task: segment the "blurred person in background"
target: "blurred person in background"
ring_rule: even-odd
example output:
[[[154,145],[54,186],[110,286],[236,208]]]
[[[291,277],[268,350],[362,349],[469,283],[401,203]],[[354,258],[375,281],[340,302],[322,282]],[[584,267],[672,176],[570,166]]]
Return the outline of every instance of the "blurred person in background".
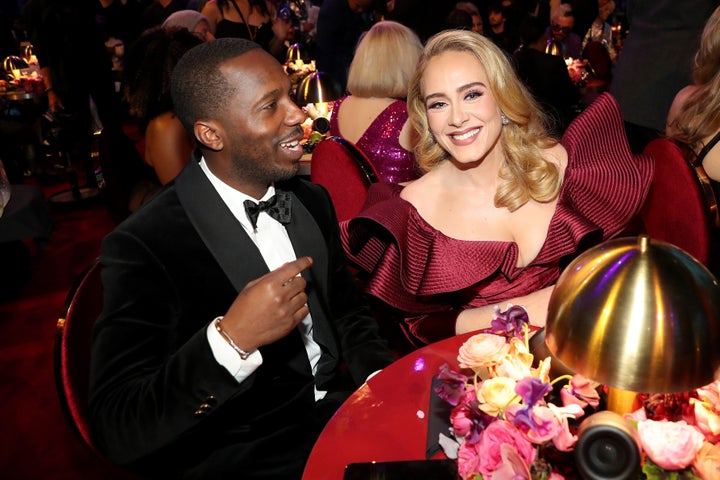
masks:
[[[528,16],[521,24],[519,29],[522,45],[514,54],[518,75],[533,94],[545,111],[553,120],[551,132],[559,138],[576,114],[576,108],[580,98],[580,91],[571,79],[563,57],[549,54],[545,52],[546,44],[545,30],[547,22],[543,22],[540,18]]]
[[[583,52],[590,41],[598,42],[604,46],[607,51],[611,61],[615,62],[618,55],[614,45],[612,29],[607,20],[614,11],[616,6],[614,0],[601,0],[602,4],[599,6],[598,15],[586,33],[583,39],[582,46]]]
[[[133,144],[122,129],[122,122],[127,116],[116,90],[111,58],[106,49],[101,29],[96,22],[97,0],[29,0],[25,5],[23,14],[45,84],[49,109],[53,118],[64,119],[62,127],[76,155],[71,163],[84,166],[87,188],[98,187],[91,151],[96,134],[101,132],[99,157],[106,194],[111,212],[117,221],[130,214],[128,207],[130,193],[142,167],[143,163]],[[98,112],[95,117],[91,108]]]
[[[216,37],[213,35],[209,19],[199,12],[195,10],[181,10],[170,15],[161,25],[163,29],[182,28],[187,30],[203,41],[213,40]]]
[[[170,89],[171,74],[176,64],[185,52],[204,41],[184,27],[159,27],[146,30],[140,38],[130,46],[124,59],[123,72],[123,97],[132,115],[137,118],[140,130],[144,136],[144,153],[143,158],[147,167],[144,181],[138,183],[131,197],[131,211],[135,211],[154,195],[160,187],[176,177],[188,161],[195,143],[175,114]]]
[[[413,74],[422,50],[422,45],[416,34],[408,28],[394,21],[379,21],[362,37],[350,66],[347,89],[350,95],[342,98],[335,103],[330,121],[330,134],[340,136],[352,142],[365,153],[377,172],[381,182],[398,183],[414,179],[418,173],[413,152],[412,128],[409,123],[405,99],[409,82]]]
[[[474,3],[467,1],[460,1],[455,4],[455,8],[462,10],[470,14],[472,21],[472,25],[471,30],[479,34],[483,35],[483,22],[482,17],[478,8]]]
[[[284,62],[287,48],[285,43],[293,28],[290,20],[279,16],[275,4],[268,0],[208,0],[201,12],[209,19],[212,32],[216,38],[234,37],[247,39],[257,43],[281,62]]]
[[[505,8],[500,1],[494,1],[489,4],[488,11],[488,24],[489,28],[484,28],[484,34],[489,38],[497,45],[510,55],[513,53],[519,44],[516,29],[517,25],[511,24],[505,15]]]
[[[675,96],[670,108],[666,123],[666,136],[681,146],[688,159],[696,165],[701,165],[712,180],[716,195],[720,194],[720,147],[716,145],[720,140],[720,7],[717,7],[707,22],[702,33],[700,46],[694,57],[693,66],[693,83],[680,90]]]
[[[626,14],[629,25],[629,30],[614,68],[610,92],[617,100],[622,110],[627,135],[633,152],[640,153],[649,141],[662,135],[665,129],[667,116],[674,97],[678,91],[692,81],[691,77],[692,59],[699,46],[701,33],[707,20],[718,5],[718,0],[628,0]]]
[[[567,4],[561,4],[552,10],[550,18],[550,24],[547,28],[546,33],[547,40],[555,42],[559,47],[563,57],[566,58],[580,59],[582,55],[582,40],[580,36],[573,31],[575,23],[574,15],[571,5]]]
[[[316,65],[317,69],[325,73],[340,84],[342,90],[346,91],[348,70],[353,59],[358,42],[362,34],[370,29],[375,21],[374,14],[374,0],[324,0],[319,10],[315,38]]]

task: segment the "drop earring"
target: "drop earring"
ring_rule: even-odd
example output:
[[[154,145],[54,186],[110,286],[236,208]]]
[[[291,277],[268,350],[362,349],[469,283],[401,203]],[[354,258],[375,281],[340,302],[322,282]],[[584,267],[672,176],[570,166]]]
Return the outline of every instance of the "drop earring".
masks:
[[[503,114],[501,114],[501,122],[503,126],[508,125],[510,122],[508,118],[508,117]]]

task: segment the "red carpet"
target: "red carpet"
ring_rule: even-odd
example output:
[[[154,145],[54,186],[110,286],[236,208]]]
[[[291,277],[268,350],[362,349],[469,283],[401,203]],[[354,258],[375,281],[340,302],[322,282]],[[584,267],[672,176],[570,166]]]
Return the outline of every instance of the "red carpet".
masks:
[[[71,430],[61,410],[55,387],[53,369],[53,350],[56,320],[61,311],[67,294],[75,279],[92,259],[98,255],[101,239],[114,225],[108,210],[97,204],[52,210],[55,226],[49,242],[41,251],[31,253],[29,261],[29,278],[15,288],[11,298],[0,301],[0,422],[3,434],[3,446],[0,450],[0,478],[25,479],[96,479],[111,480],[128,478],[121,471],[94,455]],[[22,278],[24,273],[16,267],[0,266],[0,275]],[[43,186],[47,196],[66,185]],[[0,243],[0,249],[9,245]]]

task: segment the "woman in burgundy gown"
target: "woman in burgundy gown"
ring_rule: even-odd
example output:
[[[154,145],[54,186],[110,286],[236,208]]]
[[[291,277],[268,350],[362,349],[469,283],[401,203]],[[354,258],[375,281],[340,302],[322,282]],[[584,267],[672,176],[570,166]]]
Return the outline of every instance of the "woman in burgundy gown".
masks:
[[[348,256],[358,270],[366,292],[383,306],[382,321],[394,314],[413,347],[489,326],[495,307],[505,309],[510,304],[525,306],[534,325],[543,326],[552,289],[564,265],[584,248],[622,233],[644,202],[653,172],[651,156],[632,156],[625,138],[619,108],[610,94],[604,94],[570,125],[560,143],[548,135],[545,115],[516,75],[504,54],[490,41],[469,31],[445,31],[429,40],[409,88],[408,103],[411,121],[421,139],[415,151],[424,176],[406,185],[373,184],[360,215],[342,225],[343,242]]]

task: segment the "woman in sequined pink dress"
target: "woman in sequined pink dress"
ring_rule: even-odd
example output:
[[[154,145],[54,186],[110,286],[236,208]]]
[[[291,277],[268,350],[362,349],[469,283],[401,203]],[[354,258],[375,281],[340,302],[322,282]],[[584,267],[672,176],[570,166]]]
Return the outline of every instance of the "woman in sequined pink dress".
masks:
[[[377,171],[381,182],[390,183],[400,183],[416,179],[419,174],[412,149],[412,129],[409,124],[405,100],[408,85],[422,50],[422,44],[414,32],[401,24],[391,21],[379,21],[361,38],[349,70],[347,88],[349,95],[336,102],[330,121],[330,134],[342,137],[356,144],[368,157]]]

